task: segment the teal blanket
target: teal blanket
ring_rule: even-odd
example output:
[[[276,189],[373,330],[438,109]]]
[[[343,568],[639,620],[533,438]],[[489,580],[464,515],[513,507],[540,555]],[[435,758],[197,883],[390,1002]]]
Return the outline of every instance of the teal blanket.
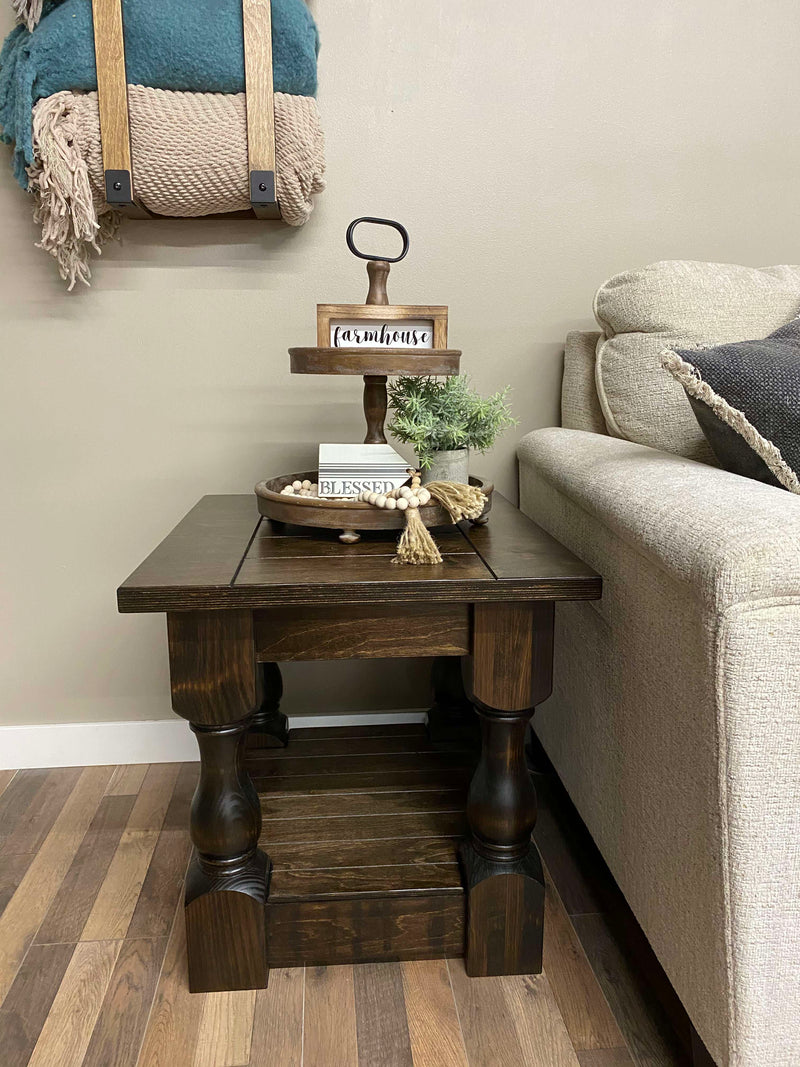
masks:
[[[203,92],[237,93],[245,91],[241,0],[123,0],[128,83],[157,88]],[[52,6],[32,33],[18,25],[7,38],[0,54],[0,123],[3,141],[14,144],[14,174],[23,188],[27,188],[26,166],[33,162],[32,133],[32,109],[37,100],[63,90],[97,90],[91,0],[65,0]],[[316,95],[317,28],[304,0],[272,0],[274,87],[277,92],[308,96]]]

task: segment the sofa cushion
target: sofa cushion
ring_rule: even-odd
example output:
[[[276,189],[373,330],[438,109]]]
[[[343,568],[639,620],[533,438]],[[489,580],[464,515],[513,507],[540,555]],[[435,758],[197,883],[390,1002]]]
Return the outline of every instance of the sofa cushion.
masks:
[[[561,397],[561,425],[567,428],[586,430],[605,435],[607,431],[595,384],[595,365],[597,345],[601,335],[597,332],[572,331],[567,334],[565,347]]]
[[[747,340],[770,333],[800,314],[800,266],[778,266],[759,269],[735,265],[682,261],[666,261],[614,276],[596,292],[594,313],[605,334],[598,344],[596,368],[597,391],[610,435],[714,464],[714,456],[679,383],[663,372],[662,355],[664,348],[686,348]]]
[[[760,341],[747,341],[697,350],[676,350],[666,354],[664,366],[684,388],[702,430],[721,465],[727,470],[800,493],[800,319],[796,319]]]

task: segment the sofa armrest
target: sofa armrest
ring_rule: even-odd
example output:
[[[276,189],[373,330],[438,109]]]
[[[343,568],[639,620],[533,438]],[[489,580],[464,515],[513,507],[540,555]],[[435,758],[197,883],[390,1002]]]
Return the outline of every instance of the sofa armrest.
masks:
[[[605,434],[607,429],[596,387],[595,374],[596,348],[601,335],[597,332],[572,331],[566,336],[561,404],[561,421],[563,427]]]
[[[698,595],[719,612],[732,604],[769,598],[800,596],[800,496],[692,460],[619,439],[576,430],[552,428],[531,432],[517,446],[521,469],[521,507],[536,520],[535,480],[539,477],[679,580],[691,583]]]

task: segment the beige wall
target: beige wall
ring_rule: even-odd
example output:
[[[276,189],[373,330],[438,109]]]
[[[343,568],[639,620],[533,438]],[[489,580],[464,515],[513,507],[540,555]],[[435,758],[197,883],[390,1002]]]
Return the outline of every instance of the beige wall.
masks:
[[[354,380],[289,377],[287,347],[313,341],[315,302],[363,300],[362,267],[347,254],[342,237],[349,219],[367,213],[400,218],[412,232],[412,254],[394,273],[390,293],[399,302],[449,302],[452,343],[464,349],[464,365],[483,390],[511,383],[520,428],[474,466],[514,493],[514,441],[521,432],[556,421],[561,342],[567,329],[589,326],[592,291],[608,274],[663,257],[735,260],[757,264],[796,261],[800,232],[796,203],[800,159],[796,4],[789,0],[754,5],[737,0],[532,3],[528,0],[338,0],[315,4],[323,39],[320,98],[329,144],[329,188],[308,226],[299,233],[250,223],[128,223],[122,244],[105,252],[91,289],[66,295],[48,258],[36,248],[29,206],[4,165],[0,173],[3,357],[0,417],[2,480],[2,719],[11,723],[169,717],[163,618],[116,615],[114,588],[203,493],[248,492],[257,478],[311,463],[318,439],[360,439],[360,393]],[[420,705],[419,668],[320,665],[287,672],[289,711]]]

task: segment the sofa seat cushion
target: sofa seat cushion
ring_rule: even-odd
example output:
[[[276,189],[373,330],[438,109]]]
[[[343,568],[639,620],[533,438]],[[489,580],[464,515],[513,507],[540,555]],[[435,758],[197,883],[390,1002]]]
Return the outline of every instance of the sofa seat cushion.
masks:
[[[678,350],[666,353],[664,365],[685,390],[700,426],[721,465],[727,470],[800,493],[800,319],[796,319],[762,340],[742,342],[697,350]]]
[[[682,261],[666,261],[614,276],[596,292],[594,313],[604,332],[597,350],[596,375],[598,395],[610,435],[713,464],[715,456],[698,424],[682,387],[661,367],[664,348],[692,348],[764,337],[800,314],[800,266],[778,266],[759,269],[735,265]]]

